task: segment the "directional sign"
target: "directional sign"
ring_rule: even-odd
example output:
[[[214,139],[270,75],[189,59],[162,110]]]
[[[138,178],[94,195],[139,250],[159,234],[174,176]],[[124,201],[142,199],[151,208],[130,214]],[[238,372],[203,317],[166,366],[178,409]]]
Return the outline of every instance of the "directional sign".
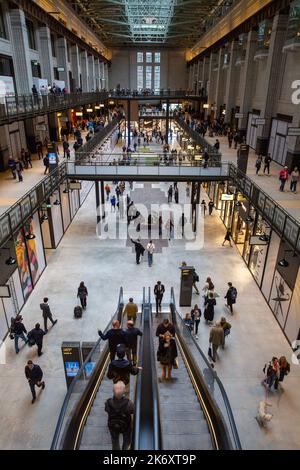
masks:
[[[232,201],[234,199],[234,195],[232,194],[227,194],[223,193],[221,196],[221,200],[224,201]]]

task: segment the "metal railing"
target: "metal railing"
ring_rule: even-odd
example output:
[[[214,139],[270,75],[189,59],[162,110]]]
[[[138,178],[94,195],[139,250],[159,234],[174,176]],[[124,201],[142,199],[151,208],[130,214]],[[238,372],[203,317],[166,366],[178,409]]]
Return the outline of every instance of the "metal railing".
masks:
[[[83,363],[77,374],[74,378],[68,390],[63,403],[59,416],[54,435],[51,446],[51,450],[56,450],[63,449],[65,444],[64,442],[69,425],[72,418],[72,415],[79,403],[85,390],[94,379],[97,372],[97,364],[101,357],[103,350],[104,349],[100,347],[104,344],[107,348],[106,344],[100,337]],[[123,300],[123,289],[121,286],[119,294],[117,309],[104,331],[104,335],[111,326],[111,324],[114,319],[118,319],[121,321],[122,317],[122,313],[124,305]],[[93,364],[93,370],[91,374],[87,373],[90,367],[86,366]],[[77,430],[73,430],[74,433]]]
[[[229,400],[223,385],[217,374],[211,366],[206,356],[193,337],[189,328],[185,324],[178,312],[176,308],[174,289],[171,287],[171,311],[173,307],[173,310],[176,316],[176,324],[179,329],[179,331],[195,361],[201,373],[207,389],[211,397],[214,401],[219,409],[222,417],[226,425],[226,430],[231,443],[232,449],[241,450],[241,444],[230,404]]]
[[[127,89],[125,90],[114,90],[116,91],[110,90],[109,93],[109,98],[117,98],[121,97],[130,98],[147,98],[151,97],[168,98],[168,97],[173,98],[186,98],[190,97],[197,98],[207,98],[204,96],[199,94],[195,94],[194,90],[181,90],[183,89],[173,90],[168,89],[166,90],[162,89],[158,90],[146,90],[142,91],[132,90]]]
[[[216,155],[221,161],[221,153],[215,149],[212,145],[207,142],[205,138],[201,136],[198,132],[192,129],[181,117],[174,115],[174,120],[190,137],[197,145],[200,145],[202,149],[206,148],[208,153],[212,155]]]
[[[18,95],[6,96],[0,100],[0,121],[7,121],[17,119],[24,119],[25,117],[68,109],[73,107],[86,105],[99,102],[108,98],[108,92],[100,92],[81,93],[77,93],[34,95]]]

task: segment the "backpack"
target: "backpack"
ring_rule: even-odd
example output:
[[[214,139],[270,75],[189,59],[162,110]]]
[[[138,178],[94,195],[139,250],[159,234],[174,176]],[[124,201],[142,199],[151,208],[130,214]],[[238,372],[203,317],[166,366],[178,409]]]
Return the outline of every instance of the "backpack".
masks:
[[[231,291],[231,299],[234,303],[236,301],[237,295],[237,290],[234,286]]]
[[[131,417],[129,413],[128,412],[128,402],[126,402],[124,407],[116,412],[111,406],[111,400],[113,399],[109,399],[108,402],[109,413],[108,422],[108,427],[110,431],[117,433],[122,433],[126,432],[131,421]]]

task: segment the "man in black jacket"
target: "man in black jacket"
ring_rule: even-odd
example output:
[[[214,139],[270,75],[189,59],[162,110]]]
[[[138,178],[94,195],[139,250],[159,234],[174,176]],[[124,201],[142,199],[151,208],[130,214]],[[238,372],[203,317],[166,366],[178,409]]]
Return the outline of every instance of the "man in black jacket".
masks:
[[[112,322],[112,329],[108,330],[106,334],[104,335],[101,330],[98,330],[98,333],[102,340],[108,340],[109,342],[110,360],[113,361],[115,357],[117,349],[117,346],[120,344],[127,345],[127,340],[126,335],[124,330],[120,328],[120,323],[117,319]]]
[[[119,438],[120,434],[123,434],[123,441],[122,450],[127,450],[129,447],[131,439],[131,416],[134,411],[134,405],[125,395],[125,386],[123,382],[119,381],[113,387],[114,396],[106,401],[105,406],[105,410],[108,414],[108,427],[111,435],[112,443],[112,450],[120,450],[120,445]]]
[[[32,404],[35,402],[36,398],[35,386],[40,387],[45,388],[45,383],[46,382],[42,381],[43,375],[43,374],[42,370],[39,365],[35,364],[34,364],[30,359],[25,367],[25,375],[28,380],[29,385],[32,393]]]
[[[109,366],[107,376],[110,379],[115,383],[122,381],[126,386],[126,395],[129,395],[130,388],[130,375],[137,375],[142,368],[133,366],[133,365],[129,360],[125,359],[125,349],[124,345],[119,345],[117,349],[117,359],[112,360]]]
[[[37,346],[38,353],[38,357],[42,355],[43,337],[45,334],[45,332],[40,328],[40,324],[38,322],[35,326],[35,328],[31,330],[28,334],[28,338],[29,340],[33,340]]]
[[[226,294],[224,298],[227,299],[227,303],[226,306],[230,309],[231,313],[232,315],[233,313],[233,304],[237,303],[236,302],[237,293],[237,289],[235,288],[231,282],[228,282],[228,289]]]
[[[137,340],[138,336],[142,336],[143,334],[138,328],[134,327],[134,323],[132,320],[128,320],[130,321],[127,321],[127,330],[125,331],[127,340],[126,354],[129,361],[132,361],[133,366],[135,366],[137,361]]]
[[[173,324],[171,323],[170,322],[168,318],[165,318],[162,323],[158,325],[156,332],[156,336],[159,337],[160,343],[163,338],[165,333],[168,331],[169,331],[172,336],[175,336],[175,328]]]
[[[143,256],[145,249],[140,242],[140,239],[139,239],[136,241],[135,241],[131,239],[131,242],[135,245],[136,261],[137,264],[140,264],[140,256]]]
[[[161,304],[162,300],[165,290],[165,288],[161,281],[157,281],[157,283],[154,288],[154,293],[156,301],[156,315],[158,315],[158,310],[161,311]]]
[[[17,315],[13,322],[11,327],[11,331],[14,335],[15,349],[17,355],[19,352],[19,348],[18,343],[20,338],[26,343],[24,344],[28,343],[28,338],[24,335],[28,333],[22,321],[23,319],[21,315]]]
[[[44,321],[44,328],[45,334],[48,332],[47,323],[48,318],[51,322],[53,326],[57,323],[57,319],[55,320],[54,321],[52,315],[48,302],[49,299],[46,297],[43,299],[43,303],[40,304],[40,307],[43,313],[42,313]]]

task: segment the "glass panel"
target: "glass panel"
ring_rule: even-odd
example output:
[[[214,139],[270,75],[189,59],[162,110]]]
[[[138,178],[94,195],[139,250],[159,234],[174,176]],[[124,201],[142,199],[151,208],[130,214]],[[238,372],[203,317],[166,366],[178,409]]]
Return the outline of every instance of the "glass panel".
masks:
[[[294,246],[295,246],[297,240],[298,232],[298,226],[293,221],[288,218],[287,218],[284,230],[284,234],[288,241],[290,241],[291,245]]]
[[[5,25],[4,14],[3,15],[2,5],[0,5],[0,37],[6,39],[7,37]]]
[[[147,63],[151,63],[152,61],[152,52],[146,52],[146,61]]]
[[[144,82],[143,79],[143,66],[137,66],[137,89],[140,91],[143,87]]]
[[[10,233],[9,216],[7,215],[1,215],[0,226],[0,242],[3,243],[5,239],[9,238]]]
[[[146,66],[146,88],[151,89],[152,87],[152,66]]]
[[[160,63],[161,53],[159,52],[155,52],[154,56],[155,58],[155,63]]]
[[[273,222],[280,232],[283,232],[286,215],[284,213],[280,208],[276,207]]]
[[[292,2],[290,6],[289,14],[289,18],[287,30],[287,35],[286,37],[287,41],[292,40],[300,41],[300,0],[295,0],[297,1]]]
[[[23,233],[23,229],[21,229],[16,236],[15,245],[17,260],[20,276],[22,288],[25,300],[28,298],[33,289],[29,268],[28,256],[27,253],[24,235]]]
[[[275,207],[273,202],[270,199],[266,198],[265,206],[264,211],[265,216],[271,221],[272,221],[274,213],[274,211]]]
[[[142,63],[143,61],[143,52],[137,52],[137,61],[138,63]]]
[[[159,91],[160,87],[160,66],[155,66],[154,69],[154,89],[155,91]]]

